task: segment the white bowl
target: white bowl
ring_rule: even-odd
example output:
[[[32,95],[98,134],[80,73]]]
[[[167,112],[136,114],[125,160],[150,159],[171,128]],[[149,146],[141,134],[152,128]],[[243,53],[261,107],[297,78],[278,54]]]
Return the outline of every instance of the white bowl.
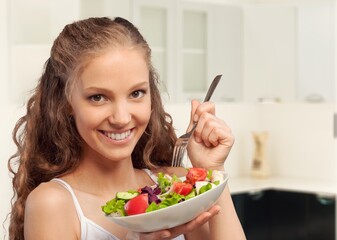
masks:
[[[146,213],[136,215],[119,217],[113,216],[105,216],[110,220],[119,225],[129,230],[136,232],[151,232],[164,229],[168,229],[185,223],[190,221],[196,217],[203,212],[209,209],[217,200],[220,196],[224,189],[227,183],[228,179],[228,174],[223,171],[224,177],[224,181],[215,187],[202,194],[195,197],[187,200],[183,202],[161,209]]]

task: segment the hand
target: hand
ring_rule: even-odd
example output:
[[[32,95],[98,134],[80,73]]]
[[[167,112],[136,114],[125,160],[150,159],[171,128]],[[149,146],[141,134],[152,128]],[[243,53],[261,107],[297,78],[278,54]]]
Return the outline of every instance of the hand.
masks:
[[[146,233],[128,232],[126,238],[128,240],[138,240],[171,239],[176,237],[182,234],[185,234],[200,228],[201,226],[210,220],[213,216],[217,215],[220,211],[220,206],[216,205],[212,207],[207,211],[201,214],[197,217],[191,221],[182,225],[170,229],[164,230],[162,230],[150,233]]]
[[[197,126],[190,140],[187,148],[189,157],[191,162],[194,167],[202,167],[208,169],[212,169],[223,170],[225,161],[229,153],[234,142],[234,138],[230,129],[223,120],[220,119],[215,116],[215,108],[214,103],[210,102],[200,103],[194,99],[192,102],[191,118],[188,130],[192,128],[196,122]]]

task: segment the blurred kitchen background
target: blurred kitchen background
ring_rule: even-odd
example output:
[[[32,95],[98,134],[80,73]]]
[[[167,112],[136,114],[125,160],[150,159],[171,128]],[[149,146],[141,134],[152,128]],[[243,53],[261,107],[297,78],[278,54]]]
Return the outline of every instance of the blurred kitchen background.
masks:
[[[336,163],[336,126],[334,120],[336,105],[337,8],[334,0],[132,0],[0,0],[0,102],[1,106],[0,143],[0,182],[1,186],[0,219],[2,224],[10,210],[10,200],[12,196],[11,181],[7,168],[7,160],[16,150],[10,135],[16,121],[25,111],[24,104],[42,72],[43,63],[47,60],[52,42],[65,25],[75,20],[93,16],[121,16],[134,22],[145,36],[153,50],[153,60],[163,82],[161,89],[167,111],[172,114],[178,135],[183,133],[188,124],[190,107],[189,102],[192,98],[202,99],[209,84],[216,74],[223,74],[222,80],[212,99],[216,103],[218,116],[224,119],[232,129],[237,140],[225,165],[230,176],[229,185],[240,218],[248,238],[261,240],[288,239],[324,240],[335,239],[336,220],[335,205],[337,168]],[[267,133],[268,138],[261,143],[255,142],[253,133]],[[5,238],[8,220],[0,230],[0,238]],[[253,165],[253,159],[259,161]]]

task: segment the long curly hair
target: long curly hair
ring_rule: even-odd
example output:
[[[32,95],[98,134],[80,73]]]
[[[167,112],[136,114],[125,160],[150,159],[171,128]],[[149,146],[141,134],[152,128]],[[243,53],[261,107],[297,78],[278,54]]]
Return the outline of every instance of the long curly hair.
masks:
[[[17,147],[17,152],[8,160],[8,167],[13,176],[12,182],[14,193],[12,200],[12,209],[10,215],[9,239],[24,239],[24,219],[25,203],[29,193],[41,183],[46,182],[57,176],[63,175],[73,171],[79,165],[79,161],[82,151],[82,140],[70,115],[69,97],[74,83],[79,77],[82,71],[92,58],[102,53],[109,48],[117,48],[123,46],[135,47],[143,50],[149,68],[152,115],[146,129],[132,153],[132,160],[135,168],[147,168],[152,169],[162,166],[170,166],[173,148],[176,137],[171,116],[165,112],[158,87],[159,80],[151,62],[151,49],[136,27],[128,21],[122,18],[111,19],[105,18],[91,18],[74,22],[66,26],[54,42],[51,51],[50,57],[45,64],[44,71],[33,94],[27,104],[27,113],[19,119],[13,131],[13,139]]]

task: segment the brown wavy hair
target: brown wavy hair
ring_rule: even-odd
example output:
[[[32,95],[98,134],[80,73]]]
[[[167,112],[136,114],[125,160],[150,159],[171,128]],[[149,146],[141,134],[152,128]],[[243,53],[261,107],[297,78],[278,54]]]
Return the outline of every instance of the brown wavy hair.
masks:
[[[66,26],[54,42],[51,51],[50,57],[45,64],[44,71],[32,95],[27,104],[27,113],[19,119],[13,131],[13,138],[18,150],[8,161],[8,167],[13,176],[12,182],[14,193],[12,201],[12,209],[10,215],[9,239],[24,239],[24,216],[25,204],[28,194],[41,183],[73,171],[78,165],[82,150],[82,140],[76,129],[74,121],[70,116],[69,96],[71,92],[73,83],[78,79],[82,71],[92,58],[99,55],[108,49],[126,46],[138,48],[143,51],[149,68],[152,115],[145,131],[136,146],[132,154],[132,160],[135,168],[148,168],[152,169],[162,166],[170,166],[173,148],[176,137],[172,124],[172,117],[164,111],[158,87],[159,80],[151,62],[151,50],[145,40],[134,25],[122,18],[110,19],[105,17],[101,18],[91,18],[74,22]]]

